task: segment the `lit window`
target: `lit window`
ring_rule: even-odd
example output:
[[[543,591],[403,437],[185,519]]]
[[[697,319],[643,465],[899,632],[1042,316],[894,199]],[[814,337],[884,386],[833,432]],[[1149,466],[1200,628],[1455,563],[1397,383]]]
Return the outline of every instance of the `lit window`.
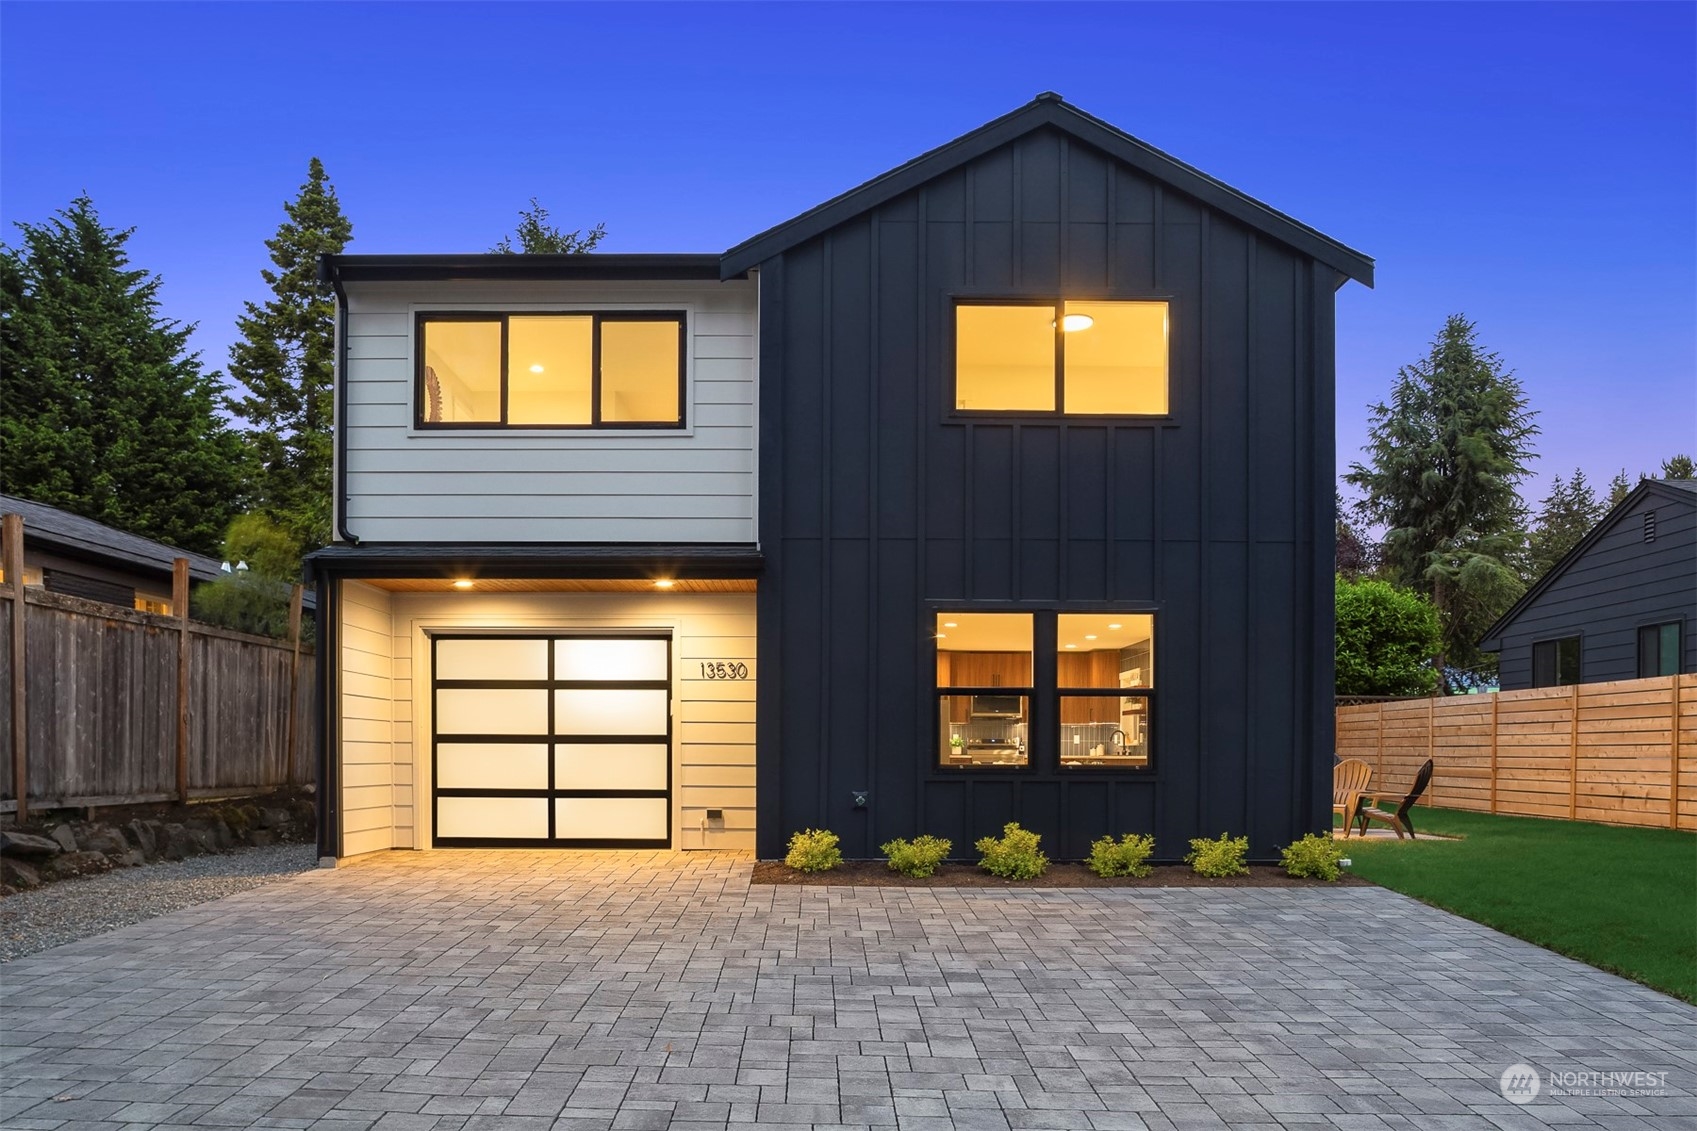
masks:
[[[1150,766],[1150,705],[1154,685],[1153,616],[1145,614],[1066,614],[1057,616],[1056,651],[1060,738],[1059,761],[1063,768],[1144,769]]]
[[[684,316],[676,313],[622,313],[422,315],[419,320],[418,422],[422,426],[496,426],[561,428],[620,427],[678,427],[683,424]]]
[[[1168,412],[1168,304],[1161,301],[1068,301],[1023,304],[963,302],[956,307],[955,409],[965,411],[1056,412],[1058,396],[1061,411],[1075,415],[1159,415]]]
[[[1022,767],[1029,764],[1029,727],[1033,677],[1033,618],[1031,614],[985,613],[946,613],[936,616],[937,683],[939,706],[939,765],[946,767],[967,768]]]

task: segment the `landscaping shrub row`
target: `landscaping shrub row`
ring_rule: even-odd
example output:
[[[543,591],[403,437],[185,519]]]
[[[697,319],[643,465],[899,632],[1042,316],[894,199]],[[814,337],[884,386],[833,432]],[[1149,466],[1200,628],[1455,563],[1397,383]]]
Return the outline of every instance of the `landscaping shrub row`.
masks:
[[[980,868],[993,876],[1026,881],[1043,875],[1051,861],[1040,849],[1040,835],[1022,828],[1016,821],[1005,824],[1000,837],[986,836],[976,842]],[[1127,833],[1117,840],[1109,834],[1093,842],[1085,865],[1100,878],[1149,876],[1156,841],[1152,835]],[[1337,881],[1345,848],[1329,836],[1309,834],[1283,849],[1280,861],[1289,876]],[[1248,839],[1223,833],[1218,839],[1193,839],[1184,860],[1198,876],[1215,878],[1248,875],[1247,855]],[[880,846],[890,870],[914,878],[930,877],[949,856],[952,841],[924,834],[910,841],[898,838]],[[802,873],[830,872],[844,863],[837,835],[829,830],[807,829],[792,835],[784,863]]]

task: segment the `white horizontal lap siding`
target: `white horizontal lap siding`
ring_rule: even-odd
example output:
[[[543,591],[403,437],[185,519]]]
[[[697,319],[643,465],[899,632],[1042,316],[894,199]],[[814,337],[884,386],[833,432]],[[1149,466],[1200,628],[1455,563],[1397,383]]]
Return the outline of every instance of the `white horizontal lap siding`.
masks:
[[[429,634],[474,631],[624,631],[662,629],[672,632],[674,698],[671,818],[675,848],[753,849],[755,826],[755,688],[757,677],[755,595],[749,594],[465,594],[395,594],[393,708],[396,772],[405,758],[408,790],[418,809],[396,807],[396,846],[426,846],[430,782]],[[747,679],[707,679],[702,664],[746,664]],[[704,828],[708,808],[723,810],[723,824]]]
[[[342,581],[338,640],[341,662],[339,677],[340,813],[343,855],[352,855],[394,847],[395,777],[393,741],[393,650],[390,594],[358,581]]]
[[[756,288],[749,280],[729,283],[586,283],[582,282],[357,284],[349,287],[345,418],[337,422],[346,439],[347,527],[365,541],[754,542],[756,538]],[[422,310],[621,309],[682,309],[688,315],[685,430],[679,431],[433,431],[414,428],[414,318]]]

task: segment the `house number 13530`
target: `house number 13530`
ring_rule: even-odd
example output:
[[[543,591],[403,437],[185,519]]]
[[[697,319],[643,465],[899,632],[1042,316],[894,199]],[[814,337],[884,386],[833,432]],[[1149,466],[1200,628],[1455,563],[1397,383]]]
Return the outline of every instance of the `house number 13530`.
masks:
[[[746,680],[749,675],[748,664],[741,662],[711,661],[701,663],[701,678],[708,680]]]

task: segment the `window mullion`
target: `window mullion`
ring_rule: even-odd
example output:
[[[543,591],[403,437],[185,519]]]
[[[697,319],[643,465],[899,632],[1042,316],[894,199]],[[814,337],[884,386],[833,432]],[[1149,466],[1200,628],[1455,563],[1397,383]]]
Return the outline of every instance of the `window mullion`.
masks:
[[[1063,325],[1065,316],[1065,299],[1056,298],[1054,305],[1055,366],[1055,395],[1054,412],[1058,415],[1065,415],[1065,333]]]
[[[591,427],[601,426],[602,354],[602,339],[603,317],[599,314],[593,314],[592,322],[591,347],[592,351],[591,366]]]
[[[500,393],[499,414],[500,426],[508,426],[509,405],[509,317],[503,314],[499,319],[501,324],[499,367],[499,385]]]

